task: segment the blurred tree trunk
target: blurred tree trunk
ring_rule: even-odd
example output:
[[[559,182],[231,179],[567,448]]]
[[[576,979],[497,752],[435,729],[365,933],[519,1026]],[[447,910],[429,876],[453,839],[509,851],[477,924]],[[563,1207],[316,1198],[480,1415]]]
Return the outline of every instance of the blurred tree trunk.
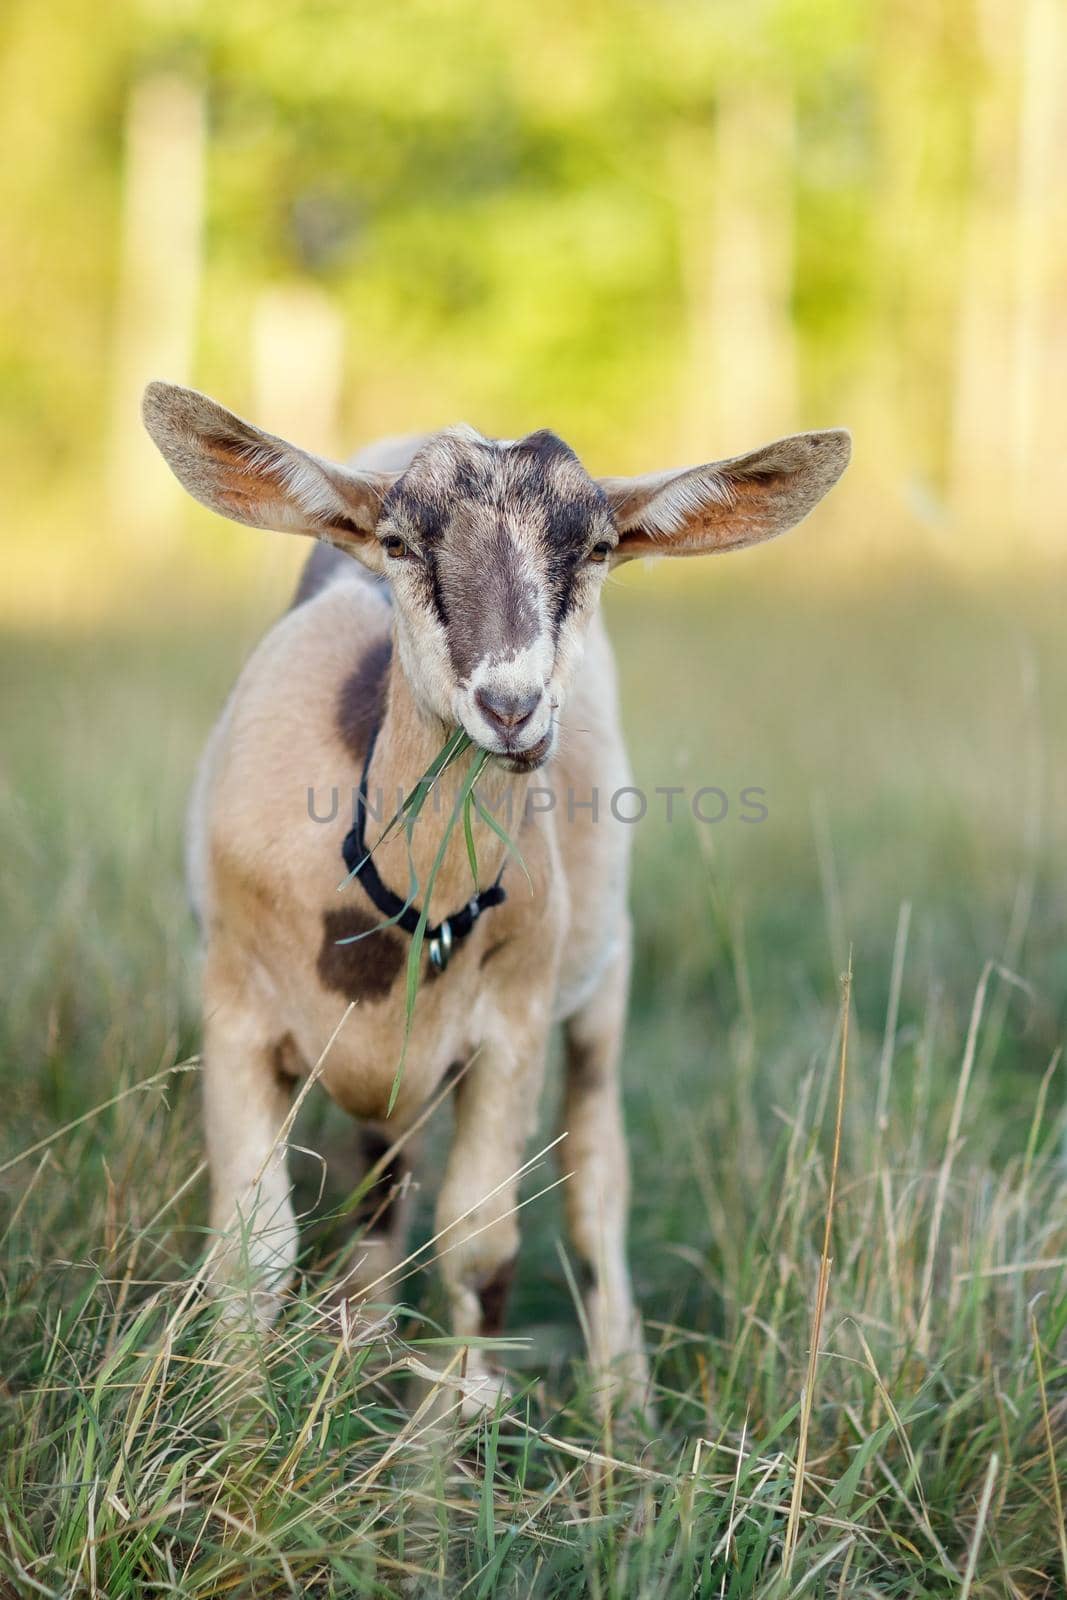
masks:
[[[795,140],[793,104],[782,90],[757,89],[745,83],[719,100],[714,134],[689,137],[676,148],[674,167],[680,209],[684,312],[685,355],[682,412],[677,425],[678,445],[687,460],[742,452],[773,436],[796,429],[796,356],[791,304],[794,265],[792,168]]]
[[[344,326],[342,316],[327,293],[311,283],[265,289],[255,300],[252,325],[253,415],[258,424],[317,453],[331,457],[344,452],[339,427],[344,361]]]
[[[156,543],[173,538],[178,493],[147,440],[140,423],[140,396],[145,383],[155,377],[187,382],[192,371],[201,268],[205,123],[204,98],[202,88],[182,77],[170,74],[147,78],[133,90],[127,112],[111,425],[111,509],[118,524],[139,540],[149,537]]]
[[[1067,148],[1067,51],[1063,0],[1027,0],[1023,21],[1016,202],[1012,347],[1011,461],[1013,502],[1026,538],[1036,542],[1061,529],[1067,479],[1061,407],[1065,346],[1064,293],[1067,287],[1067,212],[1064,158]]]
[[[344,372],[344,321],[328,294],[312,283],[265,289],[256,299],[252,321],[252,418],[261,426],[319,454],[336,458],[351,453],[349,444],[340,440],[339,422]],[[306,558],[308,551],[304,540],[272,539],[264,541],[262,552],[257,558],[259,570],[268,583],[287,581],[294,568]]]
[[[960,298],[950,486],[952,509],[959,523],[997,539],[1033,546],[1057,529],[1067,484],[1057,390],[1067,354],[1067,315],[1062,298],[1067,282],[1067,204],[1062,155],[1067,145],[1065,30],[1061,0],[1027,0],[1021,12],[1007,0],[984,0],[980,13],[986,69],[984,89],[974,101],[974,166]]]
[[[1008,407],[1010,360],[1008,329],[1008,251],[1011,205],[1011,175],[1015,128],[1014,85],[1008,73],[989,71],[990,62],[1011,60],[1017,44],[1017,27],[1010,0],[983,0],[979,7],[979,39],[983,67],[972,103],[972,144],[971,175],[961,263],[948,482],[949,506],[957,527],[976,529],[998,518],[1002,528],[1010,513],[1005,491],[1008,480]]]
[[[964,193],[972,133],[971,107],[977,92],[973,42],[973,0],[939,0],[934,4],[885,4],[878,9],[872,68],[875,113],[876,187],[872,195],[872,297],[878,316],[865,366],[868,406],[861,412],[859,426],[872,443],[880,494],[925,535],[948,541],[944,485],[952,477],[950,436],[955,403],[961,266],[972,216]]]

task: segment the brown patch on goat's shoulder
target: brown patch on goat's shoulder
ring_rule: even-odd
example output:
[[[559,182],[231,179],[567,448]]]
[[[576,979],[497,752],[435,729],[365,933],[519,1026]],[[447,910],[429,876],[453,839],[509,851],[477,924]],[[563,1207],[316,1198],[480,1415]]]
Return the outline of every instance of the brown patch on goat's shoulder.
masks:
[[[390,930],[379,928],[377,920],[362,910],[349,908],[344,910],[325,912],[323,916],[323,939],[317,961],[317,969],[320,980],[326,988],[340,992],[351,1000],[377,1000],[388,994],[404,962],[405,950],[398,936]],[[340,941],[357,940],[348,944]]]
[[[497,1337],[503,1330],[507,1306],[516,1270],[516,1258],[513,1257],[501,1265],[493,1275],[479,1291],[479,1301],[481,1312],[481,1323],[480,1332],[483,1337]]]
[[[393,646],[388,635],[382,635],[368,646],[356,667],[342,682],[336,708],[336,725],[343,743],[355,760],[363,760],[374,732],[384,716],[387,679]]]
[[[277,1039],[271,1049],[271,1063],[275,1076],[283,1085],[288,1086],[301,1076],[305,1069],[304,1060],[291,1033],[286,1033]]]

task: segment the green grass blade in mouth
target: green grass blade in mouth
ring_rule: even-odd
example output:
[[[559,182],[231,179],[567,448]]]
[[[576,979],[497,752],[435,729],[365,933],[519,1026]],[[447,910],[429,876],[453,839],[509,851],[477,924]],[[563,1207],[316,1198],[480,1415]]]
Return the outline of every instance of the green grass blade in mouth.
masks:
[[[456,728],[367,852],[367,860],[399,824],[403,826],[407,840],[409,867],[409,891],[403,907],[391,918],[384,918],[372,928],[336,942],[351,945],[396,924],[409,907],[422,900],[418,922],[412,934],[406,965],[404,1035],[400,1057],[390,1091],[387,1115],[394,1109],[403,1074],[419,984],[421,961],[433,892],[455,826],[462,816],[467,855],[475,891],[479,888],[479,870],[473,828],[474,810],[520,864],[529,883],[529,874],[514,841],[479,798],[474,788],[490,759],[489,751],[477,749],[464,778],[455,806],[447,820],[424,887],[419,881],[414,864],[412,849],[414,827],[437,781],[455,761],[473,747],[473,742],[463,728]],[[355,869],[343,880],[341,888],[355,877]]]
[[[532,892],[533,887],[529,872],[519,849],[508,833],[483,803],[476,792],[473,796],[473,802],[482,820],[504,844],[509,854],[515,859],[522,871]]]
[[[437,782],[450,765],[471,746],[473,742],[463,728],[457,728],[403,801],[398,809],[386,824],[373,846],[368,849],[363,859],[369,859],[401,822],[414,823]],[[351,870],[338,886],[339,890],[344,888],[356,874],[358,867]]]
[[[473,742],[463,728],[458,727],[402,804],[399,815],[405,814],[413,821],[418,817],[425,802],[438,779],[456,759],[472,746]]]
[[[399,910],[392,916],[381,920],[363,932],[335,940],[336,945],[345,946],[350,945],[370,937],[374,934],[397,925],[417,899],[419,887],[418,880],[411,857],[409,845],[409,884],[407,896]]]
[[[482,749],[475,759],[470,785],[466,789],[463,805],[463,819],[468,859],[475,891],[479,892],[479,878],[477,856],[473,833],[472,814],[475,799],[474,786],[489,759],[489,753]]]
[[[472,818],[473,800],[470,793],[465,800],[463,811],[463,819],[466,845],[469,863],[473,882],[476,894],[479,889],[478,862],[472,826]]]
[[[477,780],[488,758],[486,751],[479,751],[470,765],[459,797],[447,822],[426,882],[419,920],[412,937],[408,957],[406,974],[404,1035],[401,1054],[390,1092],[387,1115],[392,1114],[401,1083],[411,1031],[419,980],[421,958],[433,890],[453,831],[461,813],[465,811]],[[407,824],[410,830],[414,821]]]

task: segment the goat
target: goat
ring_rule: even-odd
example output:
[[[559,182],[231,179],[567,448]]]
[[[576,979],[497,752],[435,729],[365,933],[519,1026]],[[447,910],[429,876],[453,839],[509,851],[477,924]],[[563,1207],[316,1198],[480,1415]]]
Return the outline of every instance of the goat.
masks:
[[[802,433],[728,461],[631,478],[592,479],[569,447],[549,430],[502,442],[463,426],[370,448],[346,466],[327,462],[257,429],[197,392],[153,382],[144,395],[145,426],[178,479],[199,502],[238,522],[317,538],[292,606],[251,656],[207,745],[191,803],[187,855],[192,896],[203,932],[204,1099],[218,1276],[245,1274],[259,1316],[274,1316],[297,1259],[297,1235],[281,1128],[294,1084],[318,1063],[350,1001],[359,1002],[321,1061],[321,1080],[334,1100],[361,1121],[372,1157],[410,1129],[454,1063],[468,1063],[456,1085],[454,1132],[436,1207],[439,1260],[456,1337],[476,1339],[499,1332],[518,1248],[517,1179],[538,1103],[551,1025],[563,1023],[566,1220],[584,1275],[591,1362],[607,1389],[641,1390],[646,1367],[627,1263],[628,1168],[618,1081],[632,950],[626,892],[631,829],[606,811],[528,803],[532,775],[546,772],[557,794],[615,793],[629,784],[610,646],[597,610],[606,573],[636,556],[691,556],[755,545],[798,523],[840,478],[850,456],[847,432]],[[362,776],[368,796],[407,794],[457,727],[493,759],[484,771],[486,805],[514,818],[527,876],[472,910],[454,941],[450,913],[471,899],[471,875],[463,828],[453,829],[434,881],[428,915],[434,924],[395,1105],[389,1103],[406,1028],[404,972],[411,922],[383,926],[382,902],[399,907],[412,874],[425,886],[442,836],[422,815],[409,841],[396,831],[374,851],[375,881],[355,875],[338,895],[349,817],[310,823],[307,792]],[[396,1160],[383,1179],[351,1292],[383,1294],[404,1255],[404,1180]],[[479,1345],[469,1351],[466,1409],[490,1404],[504,1382]],[[474,822],[478,861],[493,882],[506,864],[505,844],[479,815]],[[437,781],[444,808],[456,805],[463,779],[457,764]]]

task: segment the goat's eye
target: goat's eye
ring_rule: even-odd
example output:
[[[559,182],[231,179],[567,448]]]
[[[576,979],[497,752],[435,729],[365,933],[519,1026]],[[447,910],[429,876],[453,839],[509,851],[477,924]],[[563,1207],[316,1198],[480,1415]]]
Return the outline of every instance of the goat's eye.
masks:
[[[595,544],[589,552],[589,561],[597,563],[603,563],[607,561],[611,553],[613,547],[611,541],[603,540]]]
[[[399,559],[409,554],[409,548],[405,541],[398,535],[388,535],[381,542],[385,553],[391,557]]]

